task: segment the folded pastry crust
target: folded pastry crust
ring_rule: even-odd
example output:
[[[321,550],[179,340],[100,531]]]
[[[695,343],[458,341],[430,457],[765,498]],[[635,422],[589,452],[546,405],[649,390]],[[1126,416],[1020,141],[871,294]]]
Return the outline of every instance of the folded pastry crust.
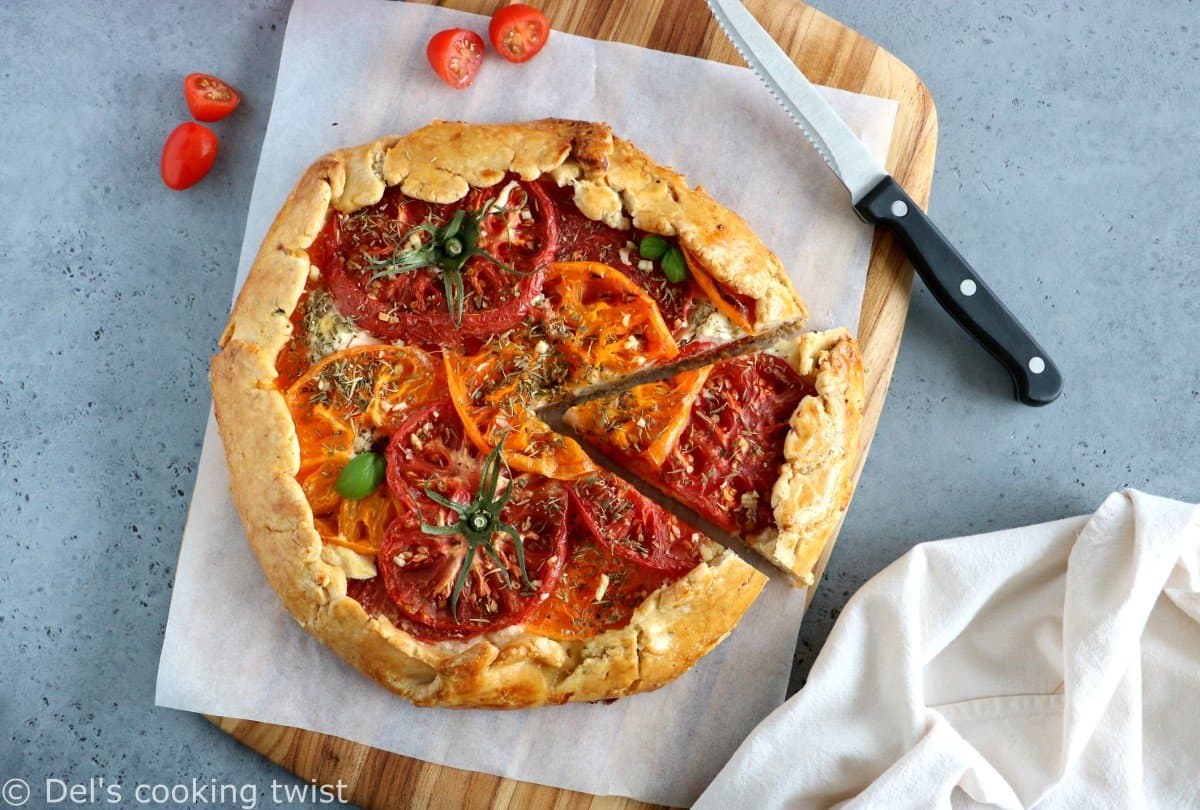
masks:
[[[746,538],[749,545],[791,576],[797,585],[813,584],[813,569],[826,545],[837,532],[852,495],[864,401],[864,376],[862,358],[855,340],[845,328],[804,334],[777,349],[801,377],[814,386],[816,394],[803,398],[792,415],[784,445],[784,460],[770,499],[777,527]]]
[[[300,449],[291,416],[276,382],[275,360],[293,332],[290,320],[311,270],[308,253],[331,208],[346,213],[379,202],[387,186],[400,185],[404,194],[438,204],[460,200],[472,186],[490,186],[512,171],[527,180],[546,175],[573,187],[576,204],[587,215],[617,226],[627,219],[648,231],[674,236],[725,286],[756,301],[755,331],[803,317],[805,310],[779,263],[741,219],[598,124],[549,120],[521,124],[483,125],[438,122],[402,137],[389,137],[322,157],[305,173],[270,228],[233,309],[211,369],[215,410],[229,465],[234,500],[267,579],[298,623],[371,678],[422,706],[513,708],[618,697],[658,687],[684,672],[728,634],[765,583],[765,577],[731,553],[708,541],[702,563],[677,581],[653,593],[635,611],[629,625],[582,640],[557,640],[516,626],[462,641],[423,642],[381,617],[370,617],[348,593],[340,556],[323,545],[299,482]],[[803,484],[776,487],[780,503],[803,502]],[[802,557],[783,529],[771,546]],[[809,473],[798,466],[790,480],[806,481]]]

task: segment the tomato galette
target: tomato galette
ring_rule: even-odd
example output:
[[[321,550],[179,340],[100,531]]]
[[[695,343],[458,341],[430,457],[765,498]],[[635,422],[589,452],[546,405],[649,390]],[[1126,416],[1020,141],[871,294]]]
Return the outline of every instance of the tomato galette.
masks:
[[[609,699],[655,688],[679,676],[729,633],[767,581],[763,574],[590,457],[574,439],[543,421],[541,409],[577,402],[565,421],[625,468],[732,535],[737,535],[803,583],[850,500],[862,400],[862,366],[853,340],[844,330],[769,341],[804,320],[805,309],[777,259],[740,218],[599,124],[549,120],[509,125],[443,123],[325,156],[304,175],[273,223],[239,296],[212,366],[214,400],[237,506],[268,580],[299,623],[367,675],[419,705],[509,707]]]

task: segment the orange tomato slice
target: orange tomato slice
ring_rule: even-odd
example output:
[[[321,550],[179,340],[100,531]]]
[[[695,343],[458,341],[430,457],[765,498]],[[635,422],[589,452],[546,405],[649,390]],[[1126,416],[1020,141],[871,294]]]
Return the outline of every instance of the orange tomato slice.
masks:
[[[407,410],[436,398],[441,369],[432,356],[414,347],[378,344],[351,348],[333,353],[309,369],[286,390],[285,397],[295,425],[301,453],[300,478],[326,463],[341,459],[343,464],[352,455],[358,430],[364,428],[388,431],[395,428]]]
[[[719,312],[726,316],[730,321],[745,332],[753,334],[755,329],[744,312],[733,304],[720,289],[718,284],[708,273],[699,260],[689,251],[683,249],[686,264],[690,273],[703,293],[707,296]]]
[[[527,629],[558,639],[589,638],[601,632],[626,625],[636,608],[653,592],[676,577],[666,573],[614,556],[589,541],[576,544],[556,586],[549,595],[522,623]]]
[[[325,516],[336,512],[342,499],[333,487],[342,469],[350,459],[350,454],[344,454],[323,463],[307,474],[303,479],[301,485],[314,516]]]
[[[315,513],[314,524],[324,543],[342,546],[368,556],[374,556],[382,543],[384,531],[396,515],[396,507],[386,487],[382,487],[366,497],[358,500],[343,499],[333,491],[330,483],[328,491],[333,500],[332,507],[323,499],[314,504],[314,494],[310,493],[309,483],[316,479],[322,480],[317,486],[323,487],[323,466],[305,480],[304,488]]]
[[[455,409],[462,421],[466,435],[483,452],[489,452],[500,441],[502,456],[511,469],[561,480],[570,480],[594,472],[597,468],[577,443],[554,432],[534,414],[532,406],[520,396],[521,380],[505,375],[497,353],[465,356],[448,351],[444,356],[447,385]]]
[[[611,397],[586,402],[569,410],[564,420],[581,433],[625,455],[642,456],[653,464],[655,468],[661,467],[677,443],[690,418],[692,407],[708,378],[711,366],[679,373],[670,379],[641,385]]]
[[[577,382],[581,373],[596,369],[611,372],[629,372],[655,361],[672,360],[680,352],[655,302],[644,290],[615,268],[597,262],[563,262],[552,264],[542,289],[569,333],[555,344],[567,357]]]

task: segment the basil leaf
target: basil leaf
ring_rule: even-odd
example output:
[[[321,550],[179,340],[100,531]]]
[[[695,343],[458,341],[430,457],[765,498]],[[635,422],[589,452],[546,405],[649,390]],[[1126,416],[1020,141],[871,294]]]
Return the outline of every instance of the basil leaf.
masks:
[[[385,458],[380,454],[372,452],[365,452],[357,455],[349,461],[342,470],[334,484],[334,491],[348,500],[358,500],[366,497],[376,490],[384,480],[386,472]]]
[[[666,239],[661,236],[651,234],[642,238],[639,248],[640,256],[645,259],[653,260],[657,260],[663,257],[667,253],[669,245]]]
[[[679,283],[683,281],[688,277],[688,273],[685,260],[683,255],[679,248],[675,247],[671,247],[662,258],[661,264],[662,270],[667,279],[673,283]]]

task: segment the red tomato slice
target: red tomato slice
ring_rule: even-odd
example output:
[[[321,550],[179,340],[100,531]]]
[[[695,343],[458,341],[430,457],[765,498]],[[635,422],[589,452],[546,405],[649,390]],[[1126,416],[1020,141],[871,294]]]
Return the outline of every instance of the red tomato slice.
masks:
[[[469,500],[478,483],[478,466],[483,454],[467,439],[457,412],[449,399],[443,399],[414,410],[406,421],[397,428],[387,447],[387,482],[392,495],[405,506],[410,525],[432,521],[442,514],[441,509],[424,495],[424,489],[428,487],[454,500]]]
[[[483,57],[484,45],[482,38],[476,33],[465,29],[457,28],[444,30],[434,35],[427,46],[427,57],[432,67],[445,82],[455,89],[461,89],[470,85],[479,71]]]
[[[382,576],[377,576],[367,580],[351,580],[347,582],[347,595],[359,602],[367,614],[372,617],[385,617],[395,626],[423,640],[436,642],[449,639],[464,638],[472,634],[469,630],[452,631],[448,630],[437,630],[411,621],[395,604],[389,596]]]
[[[428,348],[459,345],[464,338],[485,338],[514,327],[525,315],[533,298],[541,291],[547,268],[557,247],[558,235],[554,206],[539,185],[519,182],[509,192],[505,211],[488,216],[481,224],[479,247],[518,272],[512,273],[482,258],[472,258],[463,269],[466,305],[458,326],[448,311],[444,284],[437,270],[426,268],[375,279],[372,261],[406,248],[399,240],[425,221],[443,225],[460,209],[478,211],[511,184],[508,179],[490,188],[474,190],[458,203],[439,206],[405,197],[397,187],[389,189],[379,203],[349,215],[331,214],[308,255],[326,276],[339,310],[372,334],[388,340],[401,340]]]
[[[790,417],[802,399],[816,391],[782,359],[766,353],[733,358],[716,364],[692,409],[690,420],[658,473],[659,484],[710,521],[728,531],[753,532],[775,525],[771,505],[771,488],[779,473]]]
[[[462,535],[431,535],[418,528],[421,522],[444,526],[457,521],[457,514],[433,501],[424,491],[427,487],[455,502],[468,503],[476,492],[483,464],[482,454],[464,437],[462,427],[451,404],[447,400],[419,409],[393,436],[387,452],[389,489],[410,511],[401,515],[388,527],[376,562],[389,597],[405,616],[439,632],[485,632],[518,623],[556,584],[567,561],[567,497],[558,484],[536,476],[518,476],[503,483],[513,494],[498,517],[515,528],[522,538],[526,571],[533,587],[524,586],[514,540],[502,531],[494,533],[492,543],[500,564],[481,548],[476,550],[457,607],[457,618],[450,607],[450,596],[469,549]]]
[[[399,609],[412,620],[437,630],[487,632],[520,622],[557,583],[566,559],[566,523],[550,521],[543,510],[521,511],[521,505],[512,505],[504,510],[522,514],[527,529],[519,529],[523,539],[526,570],[534,586],[531,590],[523,584],[513,541],[507,534],[496,533],[494,543],[502,568],[481,548],[473,555],[470,571],[458,601],[456,618],[449,602],[454,582],[465,559],[467,544],[465,538],[456,535],[434,536],[396,521],[388,528],[377,563],[389,596]]]
[[[222,119],[230,114],[239,106],[241,99],[240,94],[227,83],[214,76],[201,73],[192,73],[185,77],[184,84],[185,99],[193,117],[200,121],[211,122]]]
[[[162,151],[160,168],[163,181],[170,189],[183,190],[197,183],[209,172],[218,154],[219,142],[215,133],[206,127],[192,122],[180,124],[167,138]]]
[[[573,509],[598,544],[615,556],[669,574],[682,575],[700,563],[700,534],[682,523],[678,518],[644,496],[626,482],[605,473],[574,481],[569,489]]]
[[[537,9],[525,4],[512,4],[498,10],[493,16],[489,25],[489,37],[494,47],[506,60],[516,63],[525,62],[537,54],[544,46],[551,30],[548,20],[544,14]]]

